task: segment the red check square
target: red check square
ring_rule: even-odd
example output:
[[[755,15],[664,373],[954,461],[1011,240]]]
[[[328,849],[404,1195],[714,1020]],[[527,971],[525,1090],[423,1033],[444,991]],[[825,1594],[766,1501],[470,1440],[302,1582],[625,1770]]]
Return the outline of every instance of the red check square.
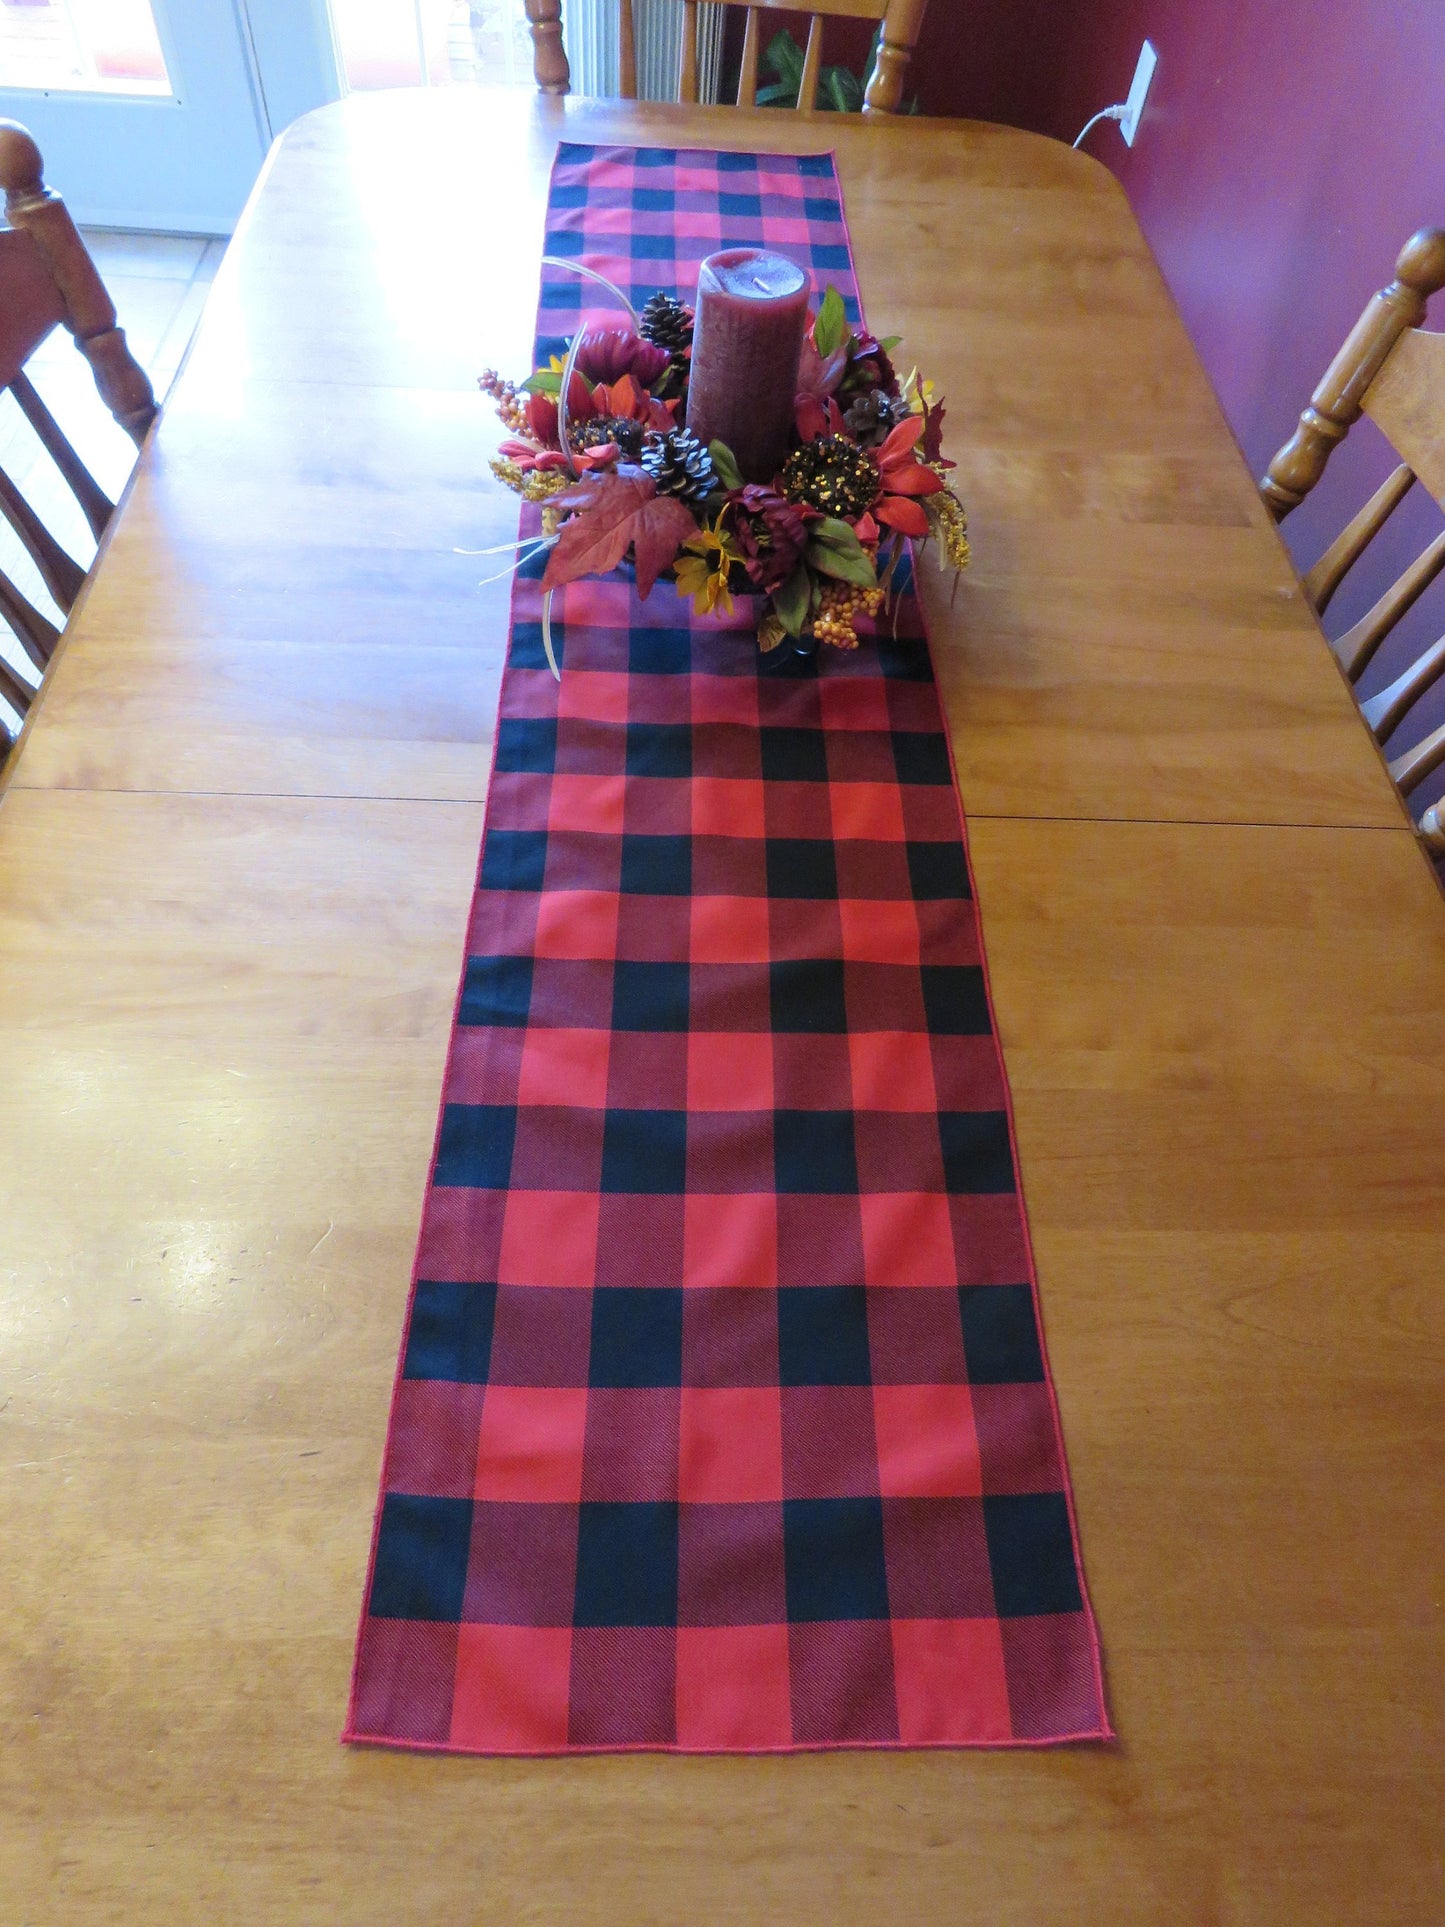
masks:
[[[878,783],[855,782],[831,784],[829,789],[833,835],[838,841],[851,839],[902,841],[906,835],[902,796],[897,785]]]
[[[698,896],[691,901],[690,960],[695,963],[768,963],[771,953],[768,900],[760,897]]]
[[[473,1496],[477,1500],[526,1502],[579,1503],[581,1495],[588,1391],[584,1388],[492,1386],[487,1387],[478,1440]]]
[[[617,954],[619,902],[616,892],[603,890],[545,891],[538,900],[534,954],[539,958],[578,960],[613,960]]]
[[[630,677],[625,673],[573,668],[557,690],[556,713],[559,719],[565,718],[626,725],[629,714]]]
[[[680,1748],[702,1751],[784,1749],[792,1744],[788,1627],[779,1624],[718,1627],[678,1627],[676,1638],[676,1675],[677,1743]]]
[[[595,1280],[601,1200],[596,1192],[511,1191],[505,1195],[505,1211],[496,1281],[505,1284],[590,1288]]]
[[[918,916],[912,900],[863,900],[842,898],[837,905],[842,931],[842,953],[845,961],[897,965],[917,965],[920,960],[920,934]]]
[[[945,1194],[924,1192],[879,1192],[863,1194],[858,1200],[861,1213],[866,1282],[871,1286],[945,1286],[959,1283],[951,1222],[950,1200]]]
[[[566,1746],[567,1736],[572,1629],[463,1623],[457,1630],[457,1648],[449,1742],[452,1747],[465,1750],[525,1753]]]
[[[763,837],[766,833],[763,782],[755,779],[695,776],[691,780],[691,832],[694,836]]]
[[[859,1111],[898,1111],[932,1113],[938,1108],[930,1037],[924,1032],[865,1032],[850,1032],[847,1041],[850,1062],[853,1108]]]
[[[981,1462],[968,1386],[954,1384],[937,1386],[877,1385],[873,1386],[874,1424],[877,1443],[879,1488],[884,1498],[946,1498],[979,1497],[982,1493]]]
[[[607,1100],[610,1033],[601,1030],[528,1028],[524,1033],[517,1102],[523,1105],[560,1105],[604,1110]]]
[[[780,1502],[783,1490],[781,1416],[778,1391],[769,1387],[681,1388],[678,1477],[678,1499],[683,1504]]]
[[[692,1111],[767,1111],[773,1108],[774,1096],[772,1039],[766,1032],[728,1033],[692,1032],[687,1039],[687,1108]]]
[[[900,1742],[904,1745],[1005,1743],[1013,1737],[1002,1641],[998,1620],[994,1619],[893,1620],[894,1677]]]
[[[734,1287],[776,1289],[778,1282],[778,1236],[776,1199],[771,1192],[744,1192],[725,1194],[688,1194],[684,1200],[685,1214],[683,1284],[687,1288]]]
[[[622,774],[604,775],[571,775],[558,773],[551,777],[547,822],[549,830],[591,832],[621,836],[623,831],[626,778]]]

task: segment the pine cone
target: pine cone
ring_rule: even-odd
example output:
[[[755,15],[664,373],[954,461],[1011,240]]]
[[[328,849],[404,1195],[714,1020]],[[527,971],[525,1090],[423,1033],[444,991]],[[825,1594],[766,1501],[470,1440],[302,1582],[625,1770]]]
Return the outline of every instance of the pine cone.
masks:
[[[693,336],[694,312],[692,308],[659,290],[647,301],[640,317],[640,332],[645,339],[677,356],[691,346]]]
[[[829,436],[807,443],[790,454],[779,477],[780,492],[790,501],[808,504],[824,513],[851,522],[867,512],[877,498],[881,483],[878,468],[866,451],[844,436]]]
[[[656,481],[658,494],[675,495],[688,505],[698,504],[719,486],[708,449],[691,432],[681,429],[662,434],[649,434],[643,444],[641,466]]]
[[[907,415],[907,405],[899,399],[891,398],[880,388],[858,395],[846,410],[844,422],[849,434],[862,444],[869,445],[882,441],[893,427]]]
[[[636,462],[643,451],[644,426],[632,418],[614,417],[594,417],[572,429],[570,436],[573,447],[580,451],[600,447],[608,443],[616,443],[622,460]]]

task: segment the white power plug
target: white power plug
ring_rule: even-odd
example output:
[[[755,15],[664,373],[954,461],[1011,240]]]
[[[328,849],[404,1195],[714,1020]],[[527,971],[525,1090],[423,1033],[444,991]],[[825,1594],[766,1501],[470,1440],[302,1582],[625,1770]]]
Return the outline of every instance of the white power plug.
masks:
[[[1125,143],[1132,147],[1157,62],[1157,55],[1151,43],[1147,40],[1143,43],[1127,102],[1107,107],[1091,117],[1073,143],[1074,148],[1079,148],[1093,127],[1105,119],[1119,122]]]
[[[1120,121],[1121,132],[1126,145],[1132,146],[1157,62],[1157,53],[1147,38],[1143,43],[1128,97]]]

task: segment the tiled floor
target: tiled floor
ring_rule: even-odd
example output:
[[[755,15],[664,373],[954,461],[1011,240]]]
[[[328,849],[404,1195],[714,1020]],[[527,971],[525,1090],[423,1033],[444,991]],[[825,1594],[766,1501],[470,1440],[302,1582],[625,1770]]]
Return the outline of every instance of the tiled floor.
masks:
[[[193,334],[225,243],[157,234],[89,230],[86,239],[134,353],[150,375],[158,401],[163,401]],[[128,436],[114,423],[97,392],[87,364],[64,329],[56,329],[26,367],[38,391],[106,492],[114,499],[124,485],[136,453]],[[92,560],[96,546],[74,500],[8,393],[0,394],[0,465],[56,536],[84,567]],[[9,526],[0,519],[0,567],[34,604],[58,623],[61,618]],[[32,683],[35,674],[7,628],[0,626],[0,651]]]

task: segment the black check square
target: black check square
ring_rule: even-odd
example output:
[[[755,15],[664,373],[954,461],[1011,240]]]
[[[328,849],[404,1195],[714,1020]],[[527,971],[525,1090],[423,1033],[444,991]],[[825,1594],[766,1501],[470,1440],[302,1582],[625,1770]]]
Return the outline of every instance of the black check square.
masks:
[[[682,1195],[686,1188],[686,1112],[634,1109],[609,1109],[605,1117],[601,1183],[602,1192],[653,1195]]]
[[[497,1290],[495,1283],[466,1283],[418,1280],[414,1290],[403,1371],[405,1378],[485,1385],[490,1372]]]
[[[904,784],[925,785],[951,785],[952,777],[946,737],[940,732],[911,732],[895,730],[892,734],[893,753],[899,781]]]
[[[975,965],[923,965],[920,971],[924,1006],[929,1030],[936,1035],[989,1035],[992,1025],[983,968]]]
[[[1009,1192],[1016,1188],[1007,1117],[1004,1112],[941,1112],[938,1119],[943,1155],[946,1190],[954,1194],[993,1194]]]
[[[501,718],[498,725],[494,767],[498,773],[552,773],[555,769],[557,749],[557,722],[555,718]]]
[[[960,1301],[964,1347],[969,1382],[976,1385],[1038,1383],[1045,1377],[1032,1291],[1026,1283],[1017,1285],[960,1287]]]
[[[778,1383],[782,1386],[865,1386],[872,1382],[865,1287],[859,1286],[781,1287],[778,1292]]]
[[[776,1032],[844,1034],[848,1029],[844,964],[840,958],[774,960],[769,966],[771,1027]]]
[[[837,868],[833,842],[820,839],[767,838],[766,843],[766,870],[768,897],[825,900],[836,900],[839,894]]]
[[[761,773],[764,781],[793,782],[827,782],[826,734],[822,729],[764,726],[759,732],[761,751]]]
[[[1082,1605],[1066,1499],[1062,1491],[983,1497],[983,1508],[996,1608],[1001,1618],[1077,1613]]]
[[[625,834],[622,839],[620,888],[623,894],[689,896],[692,890],[692,842],[690,836]]]
[[[612,1027],[615,1031],[642,1032],[683,1032],[689,1028],[690,969],[686,963],[620,960],[614,965]]]
[[[433,1177],[435,1187],[505,1188],[510,1178],[517,1126],[516,1106],[447,1104],[444,1108]]]
[[[677,1619],[678,1573],[678,1508],[675,1502],[619,1502],[583,1501],[580,1510],[574,1622],[575,1626],[675,1626]]]
[[[371,1617],[460,1623],[467,1580],[473,1508],[469,1500],[387,1492],[381,1512],[368,1609]]]
[[[629,723],[626,727],[626,775],[632,777],[689,778],[692,774],[692,726],[685,724]]]
[[[471,956],[466,962],[457,1019],[461,1026],[520,1028],[528,1024],[533,982],[533,960],[529,955]]]
[[[881,1499],[873,1498],[826,1498],[822,1499],[785,1499],[783,1509],[788,1621],[888,1620],[889,1610]]]
[[[486,837],[479,885],[485,889],[538,892],[543,888],[548,840],[546,831],[511,831],[493,829]]]
[[[919,901],[970,899],[971,893],[964,849],[960,842],[908,841],[906,848],[912,894]]]
[[[593,1293],[589,1385],[614,1388],[679,1387],[682,1379],[683,1290],[675,1287],[597,1287]]]
[[[855,1195],[859,1186],[852,1111],[775,1110],[774,1115],[774,1151],[776,1188],[779,1194]]]

